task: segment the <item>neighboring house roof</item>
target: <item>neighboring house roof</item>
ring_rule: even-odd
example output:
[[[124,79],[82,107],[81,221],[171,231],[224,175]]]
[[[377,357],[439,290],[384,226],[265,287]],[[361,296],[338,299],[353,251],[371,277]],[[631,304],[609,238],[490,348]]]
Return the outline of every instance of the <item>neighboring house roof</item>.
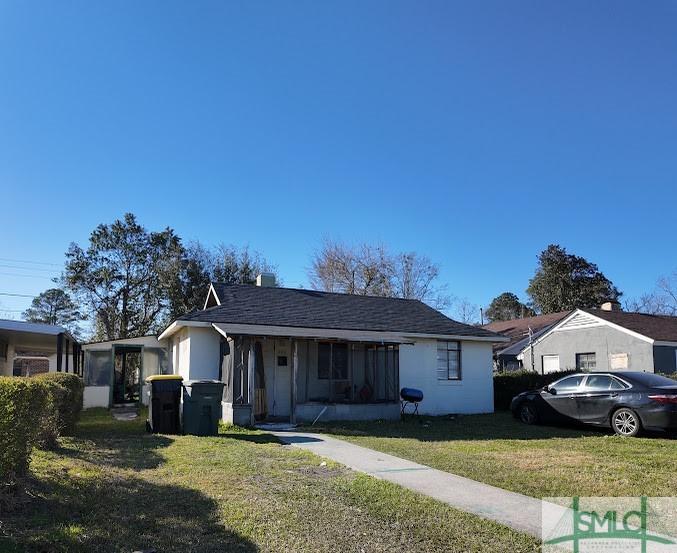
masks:
[[[591,328],[606,325],[653,344],[658,345],[664,344],[677,345],[677,317],[661,315],[653,315],[633,312],[613,311],[585,308],[587,309],[576,309],[556,323],[545,329],[538,335],[534,337],[534,344],[543,340],[551,333],[557,331],[566,331]],[[529,345],[529,340],[510,345],[511,354],[517,355],[526,349]]]
[[[181,317],[176,321],[198,321],[202,322],[343,330],[389,332],[476,337],[505,341],[503,337],[489,330],[464,324],[450,319],[438,311],[417,300],[413,300],[322,292],[313,290],[255,286],[251,285],[229,285],[214,283],[211,288],[215,291],[220,305],[189,313]]]
[[[554,313],[505,321],[497,321],[486,325],[482,328],[498,333],[502,334],[510,338],[509,344],[499,344],[495,347],[496,353],[505,354],[518,354],[525,346],[519,347],[524,341],[528,344],[530,327],[533,334],[532,339],[540,335],[555,324],[559,322],[572,312],[570,311],[563,311]]]
[[[61,326],[23,321],[4,319],[0,319],[0,330],[4,330],[26,332],[39,334],[56,335],[63,333],[68,333],[67,329]]]
[[[518,341],[509,343],[506,348],[504,344],[500,344],[499,347],[495,347],[495,354],[502,356],[518,356],[523,350],[529,346],[531,340],[532,343],[549,330],[555,325],[551,325],[542,328],[533,333],[531,337],[527,336]]]
[[[582,309],[582,311],[602,319],[606,321],[642,335],[655,341],[677,342],[677,317],[662,315],[653,315],[633,312],[615,311],[608,311],[597,309]]]

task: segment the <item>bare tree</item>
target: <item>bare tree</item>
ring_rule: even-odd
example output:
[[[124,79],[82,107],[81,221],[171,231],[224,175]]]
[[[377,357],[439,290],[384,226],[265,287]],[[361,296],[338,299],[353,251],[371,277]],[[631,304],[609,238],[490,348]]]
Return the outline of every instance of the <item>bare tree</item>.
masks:
[[[309,275],[311,285],[314,289],[360,295],[389,296],[393,295],[391,284],[391,274],[393,270],[388,254],[382,245],[375,246],[364,244],[356,248],[351,247],[337,241],[325,239],[320,249],[314,254]]]
[[[659,278],[656,284],[656,288],[651,292],[643,295],[638,298],[625,302],[625,310],[658,315],[664,315],[677,316],[677,270],[670,275]]]
[[[391,254],[383,244],[374,245],[364,244],[354,247],[341,242],[325,239],[321,247],[313,256],[309,277],[312,288],[321,290],[354,294],[404,298],[421,300],[439,309],[446,309],[450,304],[450,298],[446,291],[446,287],[438,283],[439,267],[429,259],[414,252]]]
[[[453,306],[452,309],[452,318],[465,324],[474,325],[478,325],[480,322],[480,309],[478,305],[472,303],[466,298],[457,298],[452,301]]]

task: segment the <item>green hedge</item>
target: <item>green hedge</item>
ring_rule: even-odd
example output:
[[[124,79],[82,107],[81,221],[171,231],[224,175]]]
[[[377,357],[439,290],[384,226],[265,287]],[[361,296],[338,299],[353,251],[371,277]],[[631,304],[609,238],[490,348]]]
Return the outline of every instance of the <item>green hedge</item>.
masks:
[[[509,372],[497,374],[493,377],[494,393],[494,407],[498,410],[502,410],[509,409],[512,398],[522,392],[542,388],[568,374],[571,374],[576,371],[564,371],[549,373],[544,375],[531,371],[522,370],[522,371]]]
[[[72,435],[83,406],[83,400],[84,384],[82,378],[74,374],[66,373],[43,373],[32,378],[42,383],[49,389],[48,401],[51,401],[54,414],[56,436],[67,435]]]
[[[0,482],[10,482],[14,476],[20,476],[26,473],[32,449],[39,439],[41,432],[41,421],[47,405],[47,390],[45,386],[35,379],[16,377],[0,377]]]
[[[28,378],[18,377],[0,377],[0,482],[11,482],[15,476],[23,476],[27,471],[31,452],[34,446],[53,447],[58,437],[72,433],[82,408],[84,386],[81,378],[73,374],[55,373],[47,373]]]

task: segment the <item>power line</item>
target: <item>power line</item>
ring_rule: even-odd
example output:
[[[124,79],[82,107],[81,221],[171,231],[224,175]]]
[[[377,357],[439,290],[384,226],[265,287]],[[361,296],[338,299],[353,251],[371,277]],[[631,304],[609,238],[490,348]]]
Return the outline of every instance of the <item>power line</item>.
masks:
[[[57,269],[52,269],[37,267],[22,267],[24,266],[11,265],[0,263],[0,267],[12,269],[26,270],[37,271],[49,272],[54,273],[58,271]]]
[[[0,275],[7,276],[18,277],[25,278],[23,277],[32,278],[41,278],[51,280],[54,278],[42,275],[30,275],[20,274],[10,273],[0,272]]]
[[[37,296],[33,295],[15,293],[12,293],[0,292],[0,295],[5,296],[16,297],[29,298],[33,298]]]
[[[0,261],[29,264],[46,265],[51,266],[62,267],[62,264],[45,262],[28,260],[23,260],[8,258],[4,258],[0,257]]]

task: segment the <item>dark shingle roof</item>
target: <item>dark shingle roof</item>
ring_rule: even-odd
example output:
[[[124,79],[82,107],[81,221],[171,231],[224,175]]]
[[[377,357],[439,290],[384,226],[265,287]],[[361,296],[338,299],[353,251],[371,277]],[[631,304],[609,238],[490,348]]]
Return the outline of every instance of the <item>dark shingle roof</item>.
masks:
[[[614,311],[608,311],[597,309],[585,309],[582,310],[610,322],[658,341],[666,341],[677,342],[677,317],[661,315],[652,315],[632,312]]]
[[[402,332],[482,337],[492,338],[499,335],[484,329],[457,322],[419,301],[411,300],[321,292],[312,290],[254,286],[250,285],[228,285],[213,283],[214,289],[222,305],[199,311],[194,311],[178,319],[219,323],[267,325],[344,330]]]

